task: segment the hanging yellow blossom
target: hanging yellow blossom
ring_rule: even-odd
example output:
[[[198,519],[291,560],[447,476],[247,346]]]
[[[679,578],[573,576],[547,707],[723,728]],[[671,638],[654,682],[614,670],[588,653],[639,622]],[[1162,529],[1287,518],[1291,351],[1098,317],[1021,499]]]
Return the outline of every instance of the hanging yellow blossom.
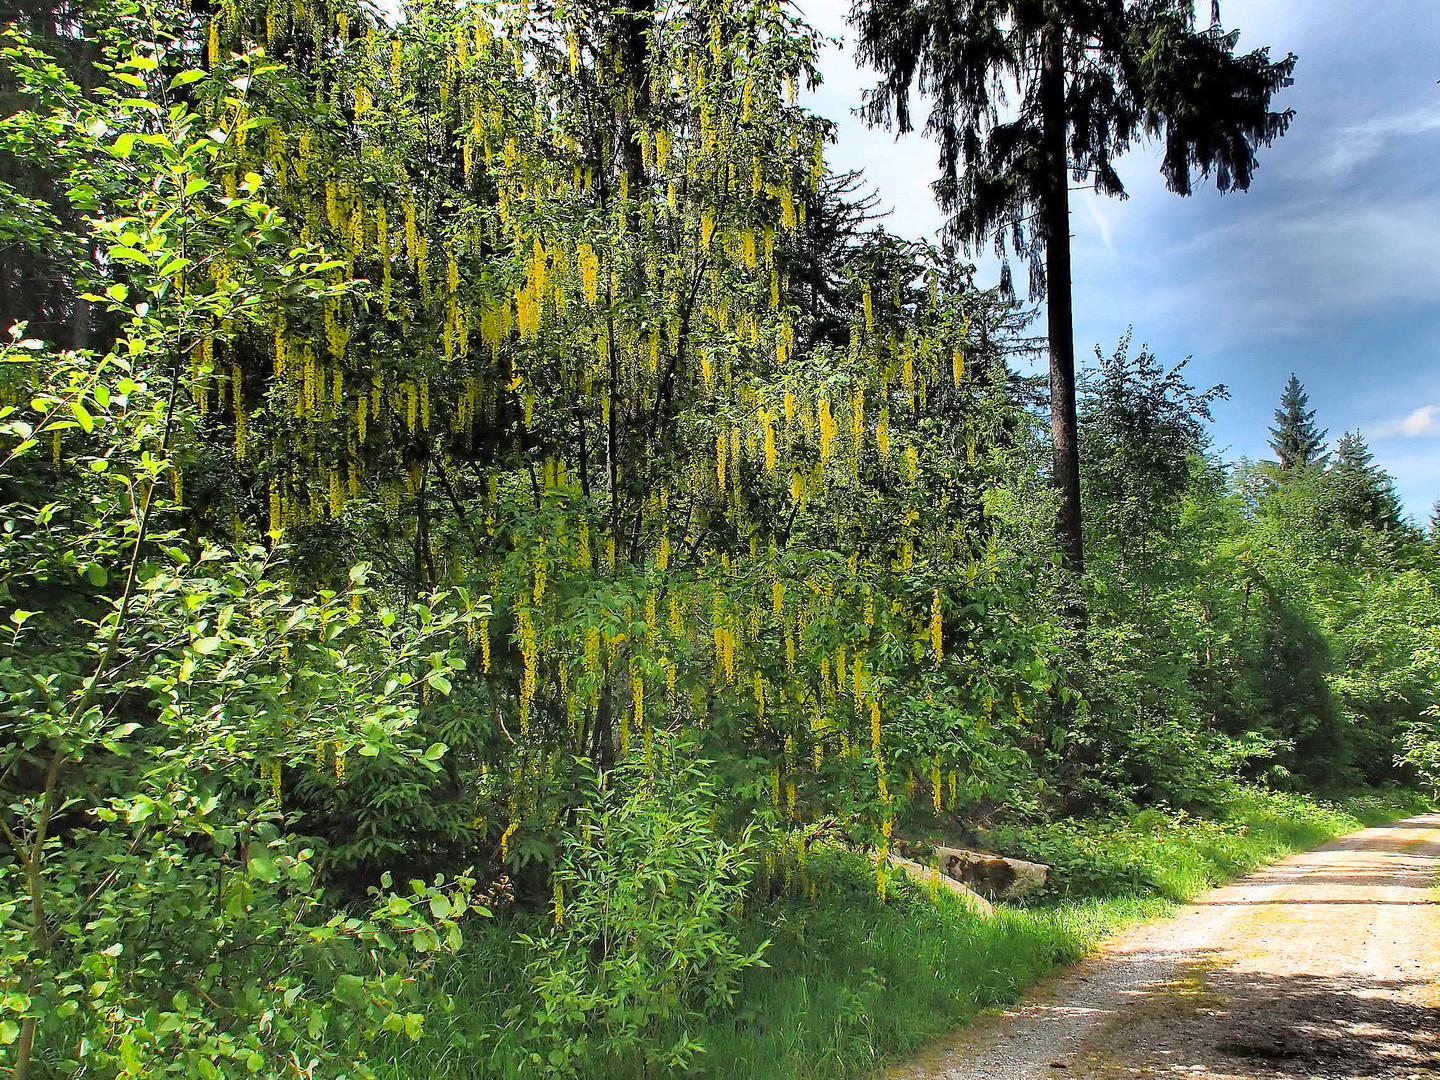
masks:
[[[817,404],[820,456],[822,461],[827,460],[831,455],[838,430],[838,425],[832,415],[829,399],[822,397]]]
[[[598,257],[592,245],[587,242],[578,246],[576,259],[582,278],[583,290],[587,303],[593,306],[598,300],[598,285],[599,263]]]

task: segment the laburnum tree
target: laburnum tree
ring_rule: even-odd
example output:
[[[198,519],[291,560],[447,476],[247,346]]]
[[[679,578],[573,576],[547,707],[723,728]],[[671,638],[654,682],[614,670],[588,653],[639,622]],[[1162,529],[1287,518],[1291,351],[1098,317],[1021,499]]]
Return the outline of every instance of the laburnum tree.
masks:
[[[1256,150],[1284,133],[1292,113],[1271,109],[1273,94],[1290,82],[1295,56],[1272,62],[1265,48],[1237,55],[1238,33],[1221,30],[1217,2],[1208,29],[1197,25],[1194,0],[856,0],[851,17],[858,31],[857,56],[884,76],[862,110],[870,121],[912,130],[911,93],[922,93],[930,105],[925,130],[938,141],[940,176],[934,187],[951,238],[971,248],[993,240],[1000,255],[1012,251],[1029,262],[1031,294],[1046,298],[1054,483],[1060,496],[1056,532],[1069,569],[1083,574],[1084,558],[1076,411],[1069,211],[1071,178],[1105,195],[1126,195],[1114,162],[1136,142],[1153,140],[1162,146],[1161,172],[1170,191],[1189,196],[1198,176],[1213,177],[1220,191],[1248,189],[1256,167]]]
[[[81,349],[62,323],[14,324],[0,350],[0,730],[0,931],[0,1067],[18,1080],[57,1075],[370,1076],[357,1045],[386,1031],[419,1030],[414,1005],[429,954],[458,945],[458,919],[471,911],[474,879],[395,896],[385,880],[341,917],[322,904],[314,841],[291,833],[283,780],[355,753],[389,761],[395,773],[438,771],[445,747],[417,742],[418,681],[465,667],[463,623],[481,610],[434,593],[405,607],[365,588],[365,568],[335,568],[344,590],[283,582],[284,548],[216,544],[170,483],[201,440],[188,363],[217,324],[234,337],[284,311],[298,318],[355,284],[332,276],[344,264],[298,238],[262,195],[258,173],[226,185],[225,146],[265,126],[247,107],[246,88],[268,65],[254,52],[214,78],[195,66],[176,13],[124,5],[94,44],[90,81],[54,60],[55,34],[33,38],[13,22],[0,31],[0,69],[16,93],[3,133],[9,176],[43,170],[55,219],[74,221],[83,246],[54,252],[67,266],[55,294],[92,305],[109,331]],[[36,200],[0,199],[0,231],[20,247],[46,239],[32,228]]]
[[[194,530],[286,547],[304,586],[343,590],[343,566],[367,557],[402,596],[453,586],[489,607],[474,626],[469,669],[420,688],[423,723],[451,749],[439,781],[423,766],[397,787],[396,765],[335,744],[313,768],[275,770],[266,781],[334,847],[334,864],[369,869],[400,856],[434,864],[477,854],[518,870],[543,862],[588,773],[631,757],[661,768],[663,745],[679,740],[716,761],[736,799],[789,835],[790,866],[803,865],[811,821],[839,817],[883,850],[901,800],[947,805],[977,796],[1021,753],[1052,683],[1040,620],[1002,593],[999,536],[987,492],[990,450],[1013,423],[987,341],[997,310],[944,255],[876,238],[828,265],[828,328],[813,335],[794,278],[815,263],[804,229],[827,192],[822,122],[794,103],[799,82],[810,77],[815,35],[775,3],[660,8],[416,3],[394,24],[347,3],[231,4],[211,16],[178,11],[177,43],[137,75],[136,93],[175,94],[215,120],[212,181],[223,198],[263,196],[276,208],[275,239],[325,249],[331,288],[317,304],[271,303],[260,318],[213,320],[186,349],[187,434],[171,451],[176,500],[188,507]],[[243,268],[222,254],[181,270],[190,288],[224,295]],[[156,272],[142,248],[120,256],[136,275]],[[185,74],[187,52],[202,54],[206,78]]]

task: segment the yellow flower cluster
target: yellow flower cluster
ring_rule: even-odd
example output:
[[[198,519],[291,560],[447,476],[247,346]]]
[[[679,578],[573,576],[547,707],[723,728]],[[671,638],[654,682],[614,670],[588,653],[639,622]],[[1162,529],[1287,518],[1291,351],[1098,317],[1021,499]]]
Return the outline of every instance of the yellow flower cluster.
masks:
[[[941,596],[907,598],[907,616],[886,607],[899,588],[886,575],[911,572],[950,542],[930,530],[916,485],[921,469],[912,419],[937,394],[958,394],[965,370],[963,348],[930,343],[897,315],[890,289],[865,286],[848,347],[828,358],[830,380],[818,381],[788,313],[785,247],[804,220],[806,202],[824,175],[820,138],[761,72],[762,44],[727,38],[717,59],[705,34],[656,45],[655,65],[681,119],[650,127],[631,111],[642,164],[636,172],[599,163],[581,119],[564,112],[563,99],[590,56],[558,14],[566,48],[553,61],[521,53],[522,35],[496,35],[479,6],[457,24],[443,65],[405,37],[354,24],[344,49],[367,57],[374,75],[347,87],[361,149],[350,155],[329,128],[277,123],[228,164],[282,174],[285,208],[312,242],[324,244],[374,291],[325,298],[315,319],[275,316],[271,382],[290,421],[280,445],[260,423],[264,372],[231,370],[231,401],[214,385],[219,406],[234,414],[237,458],[278,463],[269,479],[269,527],[274,533],[340,514],[357,493],[373,492],[394,526],[407,527],[409,500],[473,469],[472,446],[523,421],[525,446],[550,442],[523,467],[474,486],[476,530],[502,539],[515,510],[543,509],[547,525],[517,537],[490,573],[497,611],[512,616],[519,663],[519,786],[552,739],[592,737],[602,701],[627,741],[633,723],[647,743],[662,714],[698,723],[721,707],[751,710],[761,733],[784,732],[786,761],[771,790],[777,806],[798,815],[797,784],[835,752],[859,757],[868,739],[878,764],[882,747],[879,642],[895,630],[942,662]],[[379,136],[388,96],[427,64],[437,71],[465,183],[434,195],[407,182],[405,145]],[[644,604],[645,633],[557,632],[573,577],[626,580],[646,575],[622,623]],[[773,545],[778,518],[855,537],[850,564],[808,586],[782,570]],[[631,494],[655,481],[644,436],[657,401],[681,415],[671,502]],[[887,503],[873,522],[843,507],[879,466]],[[404,363],[390,363],[356,326],[363,316],[404,347]],[[481,620],[476,637],[482,673],[492,672],[490,624]],[[206,342],[197,365],[232,364],[237,352]],[[244,36],[220,15],[208,52]],[[839,648],[825,635],[843,620],[865,629]],[[706,537],[710,521],[737,539],[724,556]],[[599,60],[586,78],[613,89],[615,75]],[[611,499],[617,521],[581,508]],[[899,726],[892,720],[886,753],[900,753]],[[880,530],[902,519],[893,541]],[[926,471],[954,466],[925,458]]]

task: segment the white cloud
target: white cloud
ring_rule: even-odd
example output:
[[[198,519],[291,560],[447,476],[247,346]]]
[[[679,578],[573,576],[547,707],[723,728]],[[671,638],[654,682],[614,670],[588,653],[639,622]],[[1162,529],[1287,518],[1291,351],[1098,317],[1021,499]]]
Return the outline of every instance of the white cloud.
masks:
[[[1440,436],[1440,405],[1433,404],[1419,407],[1403,418],[1378,426],[1368,433],[1371,438]]]
[[[1434,103],[1428,102],[1421,105],[1386,115],[1378,116],[1341,128],[1332,139],[1327,153],[1318,166],[1331,175],[1342,176],[1349,175],[1380,154],[1385,145],[1393,140],[1427,135],[1440,130],[1440,116],[1434,115]]]
[[[1110,218],[1106,211],[1102,208],[1102,197],[1090,190],[1083,193],[1083,202],[1100,234],[1106,251],[1113,256],[1114,252],[1114,247],[1112,239],[1112,226]]]

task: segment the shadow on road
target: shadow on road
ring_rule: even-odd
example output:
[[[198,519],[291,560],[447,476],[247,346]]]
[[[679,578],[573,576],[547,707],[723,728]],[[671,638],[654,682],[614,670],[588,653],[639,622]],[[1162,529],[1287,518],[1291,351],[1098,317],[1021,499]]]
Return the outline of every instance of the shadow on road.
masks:
[[[1175,1072],[1273,1080],[1400,1080],[1440,1076],[1440,1007],[1415,1001],[1434,989],[1424,979],[1380,979],[1266,975],[1215,968],[1208,953],[1199,952],[1182,960],[1176,977],[1163,991],[1151,994],[1100,1040],[1111,1066],[1100,1075],[1149,1076]]]

